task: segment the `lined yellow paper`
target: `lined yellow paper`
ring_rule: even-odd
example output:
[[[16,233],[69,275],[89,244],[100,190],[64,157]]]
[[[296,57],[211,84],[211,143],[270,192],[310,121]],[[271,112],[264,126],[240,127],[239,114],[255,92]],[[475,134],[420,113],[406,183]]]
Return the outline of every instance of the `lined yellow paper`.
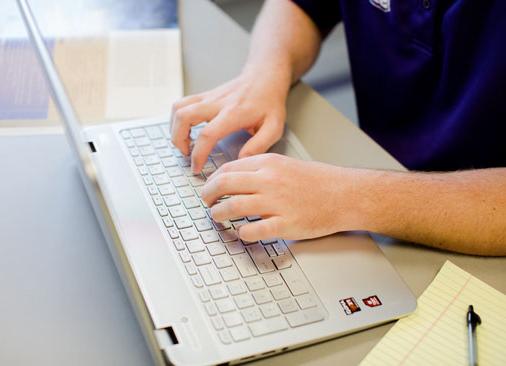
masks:
[[[480,365],[506,365],[506,296],[453,264],[447,261],[431,284],[419,298],[417,310],[410,316],[400,320],[362,361],[361,366],[388,365],[468,365],[468,350],[466,317],[468,306],[472,304],[476,313],[480,315],[482,322],[477,329],[478,360]]]

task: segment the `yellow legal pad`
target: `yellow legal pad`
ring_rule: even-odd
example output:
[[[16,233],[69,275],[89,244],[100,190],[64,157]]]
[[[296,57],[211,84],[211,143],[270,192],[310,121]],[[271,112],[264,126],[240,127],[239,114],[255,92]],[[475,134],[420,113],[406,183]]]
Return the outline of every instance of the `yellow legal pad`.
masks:
[[[482,324],[477,327],[477,337],[478,359],[480,365],[506,365],[506,296],[447,260],[431,284],[418,299],[418,308],[412,315],[398,321],[362,362],[360,366],[385,365],[468,365],[468,352],[466,316],[468,305],[472,304],[482,320]]]

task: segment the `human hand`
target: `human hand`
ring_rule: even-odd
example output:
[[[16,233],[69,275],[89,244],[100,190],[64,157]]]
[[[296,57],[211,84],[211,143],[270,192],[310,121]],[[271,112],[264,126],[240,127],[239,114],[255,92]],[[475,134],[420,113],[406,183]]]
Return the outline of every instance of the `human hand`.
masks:
[[[353,174],[353,169],[341,168],[321,163],[303,161],[275,154],[263,154],[223,164],[208,180],[202,191],[202,198],[211,209],[211,214],[214,220],[220,222],[245,216],[259,215],[263,219],[239,227],[239,237],[247,241],[253,241],[275,237],[281,237],[285,239],[307,239],[326,235],[339,231],[358,229],[360,219],[357,210],[358,204],[354,198],[354,193],[357,189],[357,178],[360,174]],[[218,201],[222,197],[231,194],[230,198]]]
[[[173,144],[185,155],[191,154],[191,161],[193,172],[199,173],[213,148],[219,140],[236,131],[243,129],[253,135],[240,151],[239,158],[245,157],[265,152],[282,136],[286,114],[285,104],[290,82],[274,74],[269,75],[264,72],[250,70],[244,72],[238,77],[210,91],[186,97],[175,103],[173,108],[171,132]],[[190,128],[205,121],[209,122],[202,130],[194,144],[192,152],[190,150]]]

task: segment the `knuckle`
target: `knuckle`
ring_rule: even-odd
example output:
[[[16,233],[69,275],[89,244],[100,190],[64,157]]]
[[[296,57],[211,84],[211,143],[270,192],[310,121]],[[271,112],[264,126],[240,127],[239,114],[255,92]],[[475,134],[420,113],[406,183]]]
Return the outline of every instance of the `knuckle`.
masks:
[[[216,139],[215,134],[215,133],[209,126],[205,126],[207,127],[203,128],[199,135],[199,138],[206,141],[213,141]]]

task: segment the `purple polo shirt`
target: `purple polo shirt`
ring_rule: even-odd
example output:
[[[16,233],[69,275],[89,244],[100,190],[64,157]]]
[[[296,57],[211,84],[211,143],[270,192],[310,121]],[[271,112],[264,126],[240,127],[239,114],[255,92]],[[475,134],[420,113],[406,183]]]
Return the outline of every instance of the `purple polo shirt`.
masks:
[[[308,14],[324,38],[339,21],[344,23],[361,128],[407,167],[418,170],[449,170],[506,166],[506,0],[292,0]]]

